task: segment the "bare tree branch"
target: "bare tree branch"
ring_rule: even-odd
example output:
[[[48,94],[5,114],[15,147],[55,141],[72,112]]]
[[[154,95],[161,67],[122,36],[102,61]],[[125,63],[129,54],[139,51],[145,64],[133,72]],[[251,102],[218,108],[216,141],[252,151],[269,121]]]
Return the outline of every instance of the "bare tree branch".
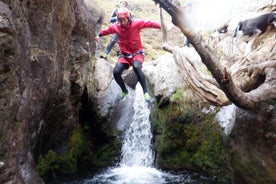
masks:
[[[182,32],[188,39],[194,47],[198,53],[203,63],[204,63],[215,79],[220,87],[220,89],[224,92],[228,99],[236,105],[242,108],[247,109],[254,109],[259,107],[262,102],[271,100],[275,99],[276,93],[275,82],[275,64],[264,64],[254,68],[254,72],[251,72],[252,79],[256,78],[254,84],[254,88],[247,88],[248,92],[243,91],[240,87],[236,86],[231,76],[231,72],[226,69],[221,67],[218,60],[216,56],[212,50],[204,41],[201,36],[193,32],[189,27],[185,20],[184,14],[182,9],[179,5],[179,2],[174,0],[152,0],[159,4],[163,8],[170,14],[172,18],[172,22],[175,26],[179,27]],[[257,79],[259,79],[261,75],[261,70],[256,70],[256,68],[262,69],[265,80],[255,88]],[[189,80],[190,84],[196,88],[198,88],[198,85],[194,85],[194,83],[198,83],[199,79],[195,80]],[[170,48],[166,46],[166,50],[178,55],[174,48]],[[210,93],[206,93],[205,98],[208,101],[212,101],[213,97],[211,98],[206,98]],[[203,92],[197,89],[198,94],[203,97]],[[182,65],[176,61],[178,63],[180,69],[184,71],[183,65]],[[209,91],[206,86],[202,86],[202,88],[205,88],[204,92]],[[181,60],[179,56],[175,56],[175,60]],[[236,70],[240,72],[240,69]],[[272,67],[268,66],[272,65]]]
[[[163,44],[163,47],[165,51],[171,52],[174,56],[177,65],[181,74],[185,81],[187,81],[190,87],[197,93],[199,97],[205,101],[207,101],[213,105],[219,106],[223,106],[229,104],[230,104],[230,102],[222,90],[218,88],[217,82],[200,73],[197,68],[192,62],[185,58],[184,54],[182,53],[180,48],[174,47],[172,47],[167,44]]]

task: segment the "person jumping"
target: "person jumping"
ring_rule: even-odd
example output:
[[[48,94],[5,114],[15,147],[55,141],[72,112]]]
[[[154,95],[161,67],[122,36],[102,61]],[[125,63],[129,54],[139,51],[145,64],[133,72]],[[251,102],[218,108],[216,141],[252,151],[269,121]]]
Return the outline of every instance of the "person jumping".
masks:
[[[118,41],[118,36],[117,34],[113,34],[113,35],[110,40],[105,49],[104,53],[101,54],[100,57],[106,59],[107,59],[107,57],[111,51],[113,47]],[[119,8],[115,8],[117,9],[114,9],[109,19],[109,22],[112,23],[112,24],[117,22],[117,15],[116,15]],[[119,4],[120,8],[127,8],[128,6],[128,2],[126,1],[120,1]],[[130,16],[132,16],[131,13]]]
[[[120,8],[117,12],[117,16],[118,22],[109,26],[109,27],[100,31],[99,35],[95,37],[95,41],[99,42],[100,37],[105,36],[111,34],[118,34],[118,43],[120,51],[118,55],[118,60],[115,66],[113,71],[113,75],[116,81],[120,87],[122,91],[119,97],[122,100],[128,93],[128,91],[122,77],[122,72],[132,66],[134,71],[137,76],[138,80],[141,85],[143,89],[144,95],[146,101],[151,101],[151,98],[148,92],[146,81],[144,74],[142,71],[142,64],[144,61],[144,53],[140,33],[142,29],[149,28],[161,29],[160,23],[152,21],[139,19],[132,19],[129,10],[126,8]]]

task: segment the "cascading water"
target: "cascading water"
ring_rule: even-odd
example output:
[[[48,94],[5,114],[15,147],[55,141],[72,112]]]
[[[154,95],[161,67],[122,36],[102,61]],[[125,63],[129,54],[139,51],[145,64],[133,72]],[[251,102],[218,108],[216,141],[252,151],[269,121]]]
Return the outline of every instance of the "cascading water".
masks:
[[[133,105],[134,111],[134,115],[131,122],[130,126],[126,131],[124,136],[124,140],[122,148],[122,154],[121,165],[132,166],[142,166],[151,167],[153,164],[153,152],[151,148],[151,140],[152,138],[151,127],[149,119],[150,111],[147,107],[147,105],[143,98],[142,93],[136,93],[136,97]]]
[[[123,142],[121,153],[121,160],[118,166],[114,168],[110,168],[106,171],[91,178],[80,181],[73,183],[92,184],[90,183],[105,184],[152,184],[157,183],[161,184],[166,182],[169,178],[170,181],[174,180],[174,181],[178,180],[178,177],[167,173],[162,172],[158,170],[153,167],[154,161],[154,154],[151,145],[151,141],[152,137],[150,119],[149,121],[150,110],[147,103],[144,99],[142,89],[138,84],[135,93],[135,97],[133,105],[134,115],[131,119],[129,126],[124,133]]]
[[[130,118],[128,127],[125,131],[123,137],[121,153],[121,160],[117,167],[108,168],[108,169],[100,174],[84,179],[80,179],[68,183],[73,184],[209,184],[211,183],[224,184],[224,182],[220,182],[211,178],[207,178],[197,174],[188,173],[184,173],[177,175],[166,172],[163,172],[154,168],[154,154],[152,148],[151,141],[152,137],[151,128],[151,123],[149,119],[150,114],[150,110],[147,104],[144,99],[142,89],[138,84],[135,93],[135,97],[134,101],[132,105],[133,106],[134,114],[132,118]]]

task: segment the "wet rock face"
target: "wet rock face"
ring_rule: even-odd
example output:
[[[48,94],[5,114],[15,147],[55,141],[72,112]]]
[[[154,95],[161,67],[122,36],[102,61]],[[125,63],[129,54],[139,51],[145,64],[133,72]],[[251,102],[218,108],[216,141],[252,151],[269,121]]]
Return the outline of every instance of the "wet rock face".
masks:
[[[85,83],[90,90],[92,84],[87,82],[86,76],[91,75],[91,70],[88,70],[91,64],[89,58],[95,49],[95,44],[94,39],[96,30],[99,25],[98,20],[100,16],[99,12],[95,10],[89,10],[83,1],[53,0],[48,1],[40,0],[26,0],[11,1],[5,0],[0,2],[0,100],[0,183],[10,182],[13,183],[43,183],[34,168],[34,163],[38,156],[45,153],[50,149],[61,152],[67,148],[67,142],[72,130],[76,125],[78,121],[78,117],[76,109],[77,104],[80,100]]]
[[[261,111],[256,113],[254,112],[250,112],[239,109],[237,112],[237,118],[232,132],[230,136],[231,141],[230,142],[231,147],[230,152],[232,162],[232,166],[235,172],[236,183],[276,183],[276,175],[275,171],[276,165],[276,149],[275,145],[276,139],[276,121],[275,117],[276,113],[275,105],[273,108],[272,105],[270,109],[264,109]]]

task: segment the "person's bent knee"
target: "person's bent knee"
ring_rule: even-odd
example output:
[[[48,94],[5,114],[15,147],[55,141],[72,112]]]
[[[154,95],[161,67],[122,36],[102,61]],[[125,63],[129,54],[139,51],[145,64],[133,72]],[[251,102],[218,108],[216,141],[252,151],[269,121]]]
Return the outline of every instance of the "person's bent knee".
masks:
[[[135,60],[133,63],[133,67],[137,69],[140,69],[142,65],[140,61],[139,60]]]
[[[116,76],[121,75],[125,68],[126,70],[127,66],[126,66],[122,63],[117,63],[113,71],[113,75]]]

